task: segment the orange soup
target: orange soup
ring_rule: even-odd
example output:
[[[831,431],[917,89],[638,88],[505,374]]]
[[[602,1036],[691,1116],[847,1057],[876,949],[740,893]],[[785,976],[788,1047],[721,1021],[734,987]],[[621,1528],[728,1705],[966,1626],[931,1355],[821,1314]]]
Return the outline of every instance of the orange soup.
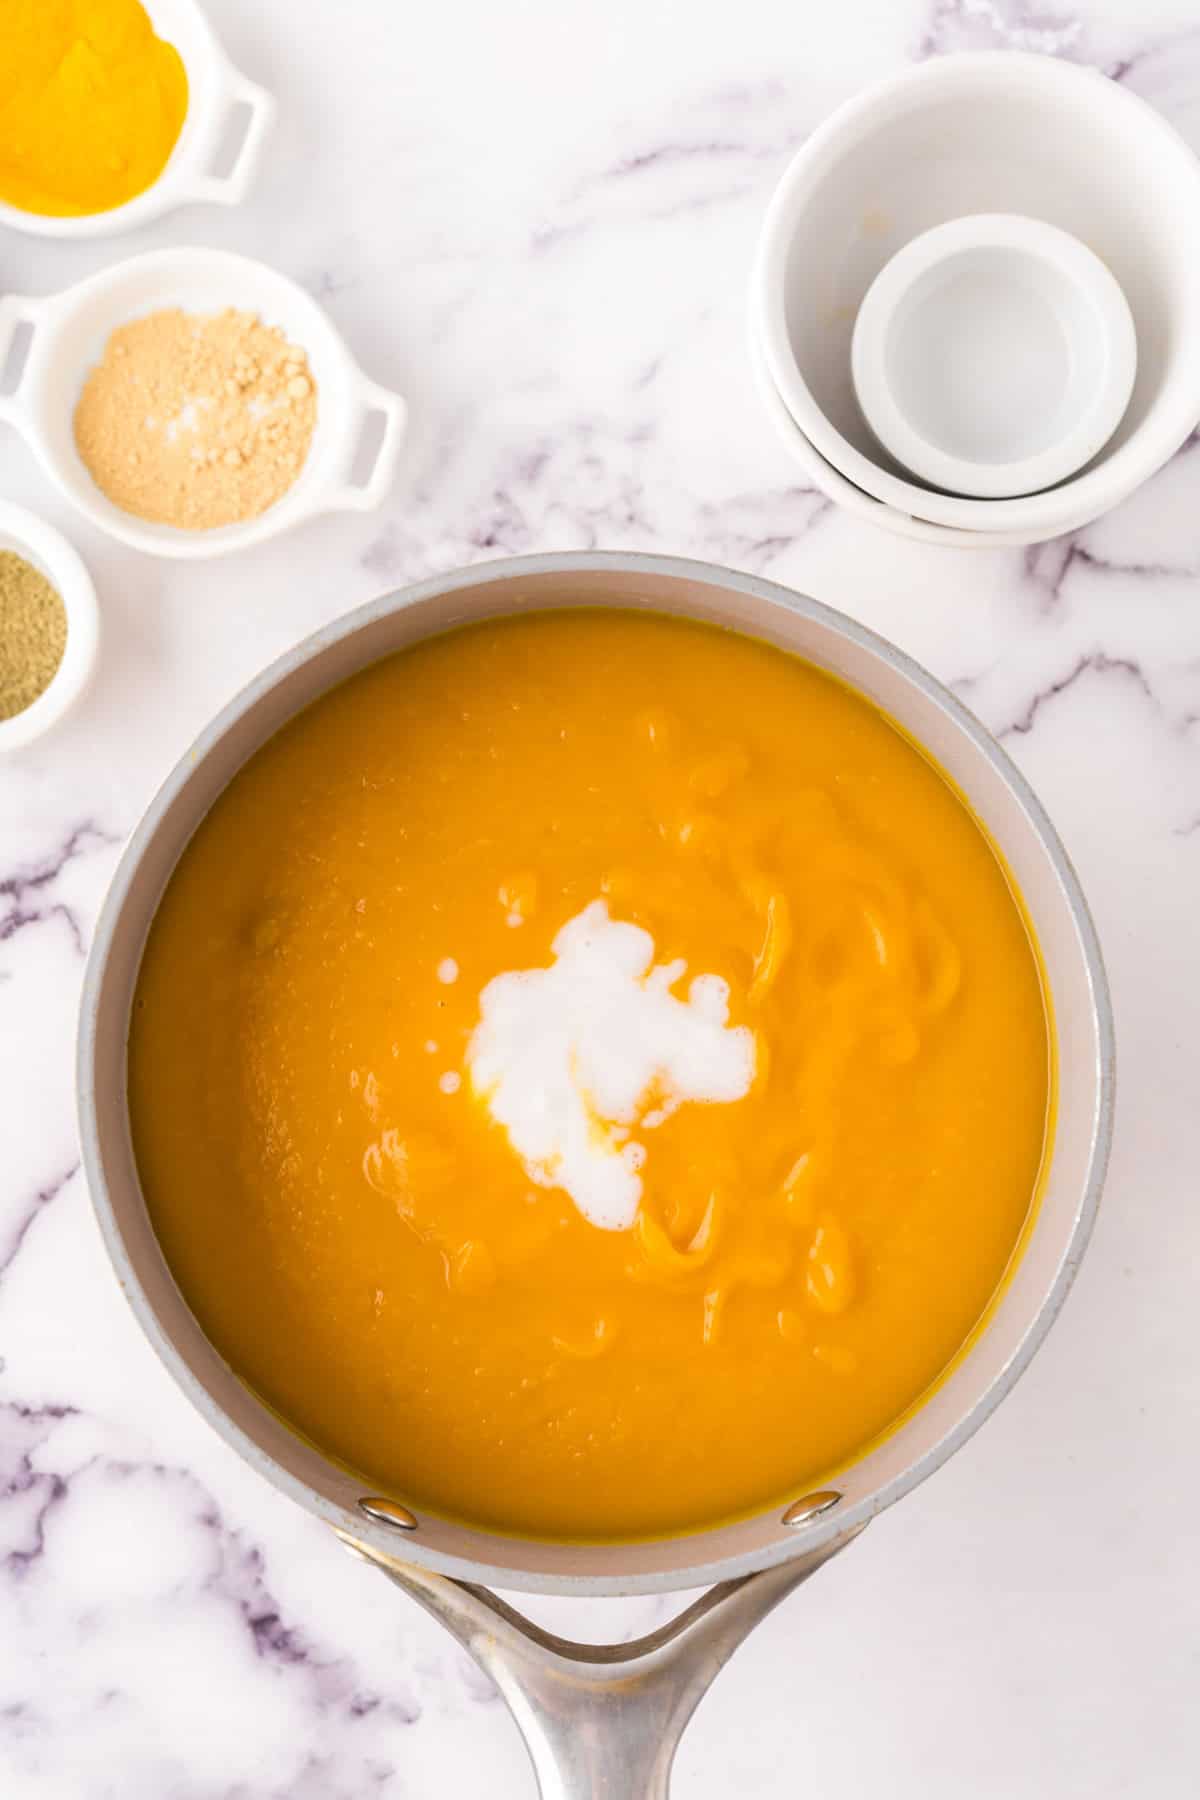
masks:
[[[481,622],[379,662],[309,707],[248,762],[196,832],[168,886],[147,943],[131,1026],[129,1104],[143,1187],[168,1263],[209,1339],[266,1403],[376,1492],[507,1532],[610,1540],[697,1528],[806,1491],[897,1421],[953,1361],[1003,1280],[1034,1202],[1047,1129],[1050,1070],[1043,985],[1021,908],[990,843],[942,774],[871,705],[799,659],[720,629],[628,611],[599,609]]]

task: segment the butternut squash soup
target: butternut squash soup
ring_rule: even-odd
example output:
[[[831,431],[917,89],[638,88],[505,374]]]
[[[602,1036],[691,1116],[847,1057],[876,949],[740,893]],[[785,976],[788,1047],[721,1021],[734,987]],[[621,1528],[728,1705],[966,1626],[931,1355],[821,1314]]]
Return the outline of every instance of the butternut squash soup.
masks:
[[[381,661],[311,705],[244,766],[195,834],[168,886],[147,942],[131,1025],[130,1116],[146,1200],[169,1266],[210,1341],[272,1409],[375,1490],[496,1530],[614,1540],[701,1527],[805,1491],[895,1423],[954,1360],[1004,1279],[1034,1202],[1047,1131],[1050,1065],[1041,974],[1020,905],[987,838],[941,773],[873,706],[801,660],[714,627],[615,609],[483,621]]]

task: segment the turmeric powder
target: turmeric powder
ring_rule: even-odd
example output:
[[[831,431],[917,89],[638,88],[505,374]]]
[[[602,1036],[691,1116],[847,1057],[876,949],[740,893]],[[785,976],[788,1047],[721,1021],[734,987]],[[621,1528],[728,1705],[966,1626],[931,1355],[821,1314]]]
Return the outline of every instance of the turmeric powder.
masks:
[[[157,37],[140,0],[4,0],[0,7],[0,199],[19,209],[44,216],[78,216],[110,211],[147,189],[160,175],[180,134],[189,101],[185,66],[174,47]]]

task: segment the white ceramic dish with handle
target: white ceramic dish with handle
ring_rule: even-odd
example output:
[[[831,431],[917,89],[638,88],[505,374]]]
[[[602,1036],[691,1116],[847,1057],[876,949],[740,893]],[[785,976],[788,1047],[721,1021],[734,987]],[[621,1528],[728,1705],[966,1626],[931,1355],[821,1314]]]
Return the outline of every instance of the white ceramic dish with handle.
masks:
[[[1093,70],[1049,56],[996,51],[953,55],[908,67],[846,103],[816,129],[795,157],[768,205],[752,287],[752,313],[777,392],[807,439],[854,486],[902,513],[966,531],[1014,529],[1030,543],[1098,517],[1132,493],[1180,447],[1200,417],[1200,163],[1169,123],[1131,92]],[[1136,327],[1138,366],[1133,393],[1119,427],[1097,457],[1074,478],[1039,494],[1007,499],[968,499],[919,485],[882,454],[856,403],[851,372],[851,338],[859,307],[879,271],[908,241],[949,220],[977,213],[1016,213],[1044,221],[1076,236],[1108,266],[1126,296]]]
[[[175,47],[184,64],[188,83],[188,105],[180,135],[163,170],[151,186],[122,205],[100,213],[64,216],[40,215],[0,202],[0,223],[33,235],[71,239],[85,239],[113,235],[134,228],[191,202],[237,205],[245,196],[253,180],[277,109],[272,94],[240,73],[229,60],[196,0],[141,0],[157,35]],[[235,109],[245,113],[244,131],[230,167],[221,174],[213,172]]]
[[[43,298],[8,295],[0,303],[0,373],[4,370],[18,326],[28,325],[32,337],[13,392],[0,398],[0,421],[16,427],[53,481],[86,518],[118,541],[149,554],[174,558],[208,558],[261,543],[319,514],[345,509],[368,510],[380,503],[394,475],[408,411],[402,398],[364,375],[323,309],[299,286],[265,264],[236,255],[195,247],[153,252],[121,262],[58,294]],[[317,394],[317,419],[308,456],[293,486],[266,512],[245,522],[199,532],[142,520],[108,501],[84,465],[74,444],[73,417],[84,379],[100,360],[110,332],[131,320],[166,307],[211,314],[232,306],[258,315],[306,351]],[[378,415],[383,429],[370,471],[355,478],[354,470],[369,420]]]
[[[0,550],[16,553],[37,569],[58,593],[66,615],[66,642],[61,662],[46,688],[22,711],[0,721],[0,754],[25,748],[58,723],[86,688],[95,664],[99,633],[99,610],[92,578],[77,551],[57,530],[36,515],[17,505],[0,502]]]

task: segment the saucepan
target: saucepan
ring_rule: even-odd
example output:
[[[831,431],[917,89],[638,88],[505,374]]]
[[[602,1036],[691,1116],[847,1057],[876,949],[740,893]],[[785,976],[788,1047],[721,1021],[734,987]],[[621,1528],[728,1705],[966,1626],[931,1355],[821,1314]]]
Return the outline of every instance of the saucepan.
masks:
[[[524,1736],[546,1799],[665,1794],[677,1738],[711,1679],[752,1626],[883,1511],[929,1475],[983,1423],[1029,1362],[1064,1300],[1090,1234],[1108,1156],[1115,1064],[1110,1007],[1100,949],[1076,875],[1042,807],[1001,749],[955,698],[896,648],[829,608],[753,577],[673,558],[591,554],[524,557],[432,579],[386,596],[334,623],[273,665],[216,718],[170,776],[131,838],[97,928],[83,994],[78,1073],[84,1161],[99,1220],[118,1278],[146,1335],[190,1401],[247,1462],[437,1617],[497,1682]],[[402,1493],[376,1495],[265,1409],[209,1344],[174,1283],[150,1226],[131,1145],[126,1096],[126,1041],[139,958],[164,886],[191,833],[240,767],[289,718],[329,688],[384,655],[479,617],[584,605],[648,609],[703,620],[766,640],[825,669],[875,702],[944,769],[993,838],[1022,894],[1044,959],[1058,1072],[1058,1106],[1039,1205],[1018,1265],[958,1364],[889,1435],[815,1491],[714,1529],[630,1544],[548,1542],[502,1536],[411,1509]],[[490,1592],[493,1586],[539,1593],[611,1595],[703,1588],[710,1591],[670,1624],[641,1641],[609,1647],[571,1643],[543,1632]]]

